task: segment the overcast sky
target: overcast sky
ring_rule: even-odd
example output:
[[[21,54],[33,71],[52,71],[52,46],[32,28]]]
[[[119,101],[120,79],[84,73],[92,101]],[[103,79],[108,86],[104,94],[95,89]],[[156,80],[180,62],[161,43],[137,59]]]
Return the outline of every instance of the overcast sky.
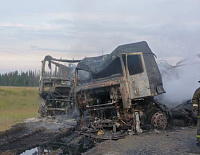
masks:
[[[171,64],[183,58],[187,58],[195,55],[200,52],[200,0],[5,0],[0,0],[0,73],[17,70],[40,69],[40,63],[46,54],[57,58],[78,59],[88,56],[95,56],[108,53],[112,52],[118,45],[141,41],[145,40],[159,59],[167,59]]]

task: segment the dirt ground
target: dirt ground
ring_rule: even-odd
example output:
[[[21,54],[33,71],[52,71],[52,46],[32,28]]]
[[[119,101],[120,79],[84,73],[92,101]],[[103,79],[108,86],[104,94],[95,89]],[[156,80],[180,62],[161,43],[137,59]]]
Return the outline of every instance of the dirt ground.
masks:
[[[197,146],[196,139],[196,128],[194,127],[188,127],[184,128],[177,128],[165,131],[161,131],[155,130],[149,133],[145,133],[138,135],[130,135],[125,138],[126,139],[122,139],[115,141],[111,140],[105,141],[99,144],[95,147],[83,154],[85,155],[95,154],[98,155],[134,155],[132,154],[137,155],[145,154],[143,155],[149,154],[147,155],[164,154],[168,155],[181,154],[200,154],[200,146]]]
[[[139,154],[171,154],[200,154],[200,146],[197,146],[196,141],[196,127],[179,127],[163,131],[153,130],[136,135],[129,135],[122,139],[116,140],[107,140],[100,143],[97,139],[93,139],[79,135],[76,131],[76,121],[73,119],[65,118],[62,116],[60,117],[39,119],[39,118],[28,119],[25,123],[18,124],[14,126],[9,130],[0,133],[0,154],[6,155],[14,154],[12,155],[19,154],[25,155],[34,154],[34,155],[41,154],[51,154],[55,155],[68,154],[79,154],[88,155],[92,154],[103,155],[121,155],[128,154],[126,155]]]

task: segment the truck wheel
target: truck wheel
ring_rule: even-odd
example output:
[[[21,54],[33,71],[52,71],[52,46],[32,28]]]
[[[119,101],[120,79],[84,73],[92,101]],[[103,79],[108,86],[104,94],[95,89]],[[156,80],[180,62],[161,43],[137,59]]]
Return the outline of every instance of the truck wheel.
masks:
[[[151,124],[156,128],[161,129],[165,129],[167,126],[167,118],[166,114],[160,111],[157,111],[156,113],[152,115],[151,120]]]

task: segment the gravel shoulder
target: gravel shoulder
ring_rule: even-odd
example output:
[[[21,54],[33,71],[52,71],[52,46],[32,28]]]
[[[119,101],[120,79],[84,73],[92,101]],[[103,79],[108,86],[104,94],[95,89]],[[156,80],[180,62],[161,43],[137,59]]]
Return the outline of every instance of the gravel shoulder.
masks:
[[[164,131],[159,131],[155,130],[151,132],[138,135],[130,135],[123,139],[122,139],[115,141],[111,140],[102,142],[95,147],[83,154],[86,155],[94,154],[99,155],[126,155],[124,154],[130,155],[134,154],[135,155],[147,154],[151,155],[160,154],[167,154],[165,155],[172,154],[200,154],[200,146],[197,146],[196,139],[196,128],[194,127],[188,127],[184,128],[180,128]]]

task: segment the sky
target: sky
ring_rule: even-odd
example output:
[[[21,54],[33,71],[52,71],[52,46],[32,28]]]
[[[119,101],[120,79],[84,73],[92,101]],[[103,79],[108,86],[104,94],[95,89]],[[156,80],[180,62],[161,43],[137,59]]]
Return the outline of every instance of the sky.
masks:
[[[17,70],[24,71],[31,69],[36,70],[40,69],[41,62],[46,55],[50,55],[56,58],[75,59],[81,59],[85,57],[95,56],[110,53],[119,45],[141,41],[146,41],[159,60],[166,60],[170,63],[174,64],[178,61],[187,58],[195,57],[200,51],[200,47],[199,43],[200,37],[200,0],[72,0],[5,0],[0,0],[0,73],[3,73]]]

